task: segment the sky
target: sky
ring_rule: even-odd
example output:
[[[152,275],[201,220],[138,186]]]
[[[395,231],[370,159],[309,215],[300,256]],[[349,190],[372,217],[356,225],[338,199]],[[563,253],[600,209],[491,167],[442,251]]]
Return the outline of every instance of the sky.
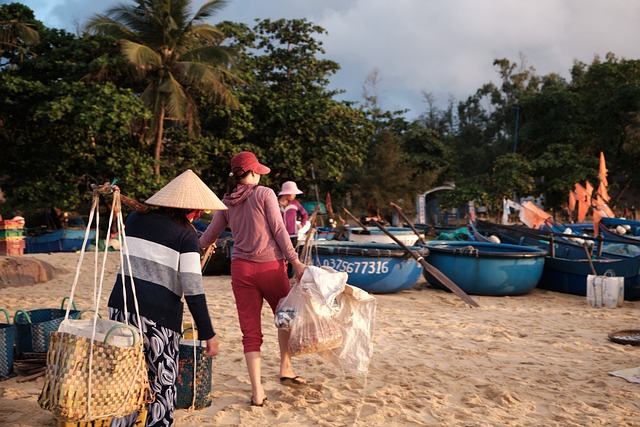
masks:
[[[425,94],[429,94],[437,108],[445,108],[450,99],[463,102],[485,83],[499,83],[499,77],[492,61],[503,58],[534,68],[539,76],[556,73],[569,80],[569,71],[576,60],[590,65],[596,56],[603,58],[610,51],[618,58],[640,59],[640,1],[626,0],[301,0],[229,0],[227,6],[211,19],[211,25],[224,20],[244,23],[252,27],[257,19],[305,19],[324,28],[328,34],[321,37],[326,58],[337,62],[341,68],[330,80],[330,88],[347,91],[339,99],[362,103],[366,79],[375,71],[378,77],[376,91],[380,107],[387,111],[409,110],[405,116],[411,120],[428,111]],[[28,6],[35,12],[35,17],[48,27],[65,29],[73,33],[93,15],[130,0],[13,0]],[[193,0],[194,8],[204,4],[204,0]]]

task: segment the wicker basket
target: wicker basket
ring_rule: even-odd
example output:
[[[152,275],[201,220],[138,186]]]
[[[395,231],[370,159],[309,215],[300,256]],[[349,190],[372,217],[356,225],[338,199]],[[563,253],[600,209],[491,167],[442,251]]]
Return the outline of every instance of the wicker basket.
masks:
[[[212,358],[205,356],[205,349],[202,345],[203,342],[199,340],[190,340],[182,339],[186,332],[192,328],[182,331],[179,347],[179,368],[177,382],[177,403],[176,408],[183,409],[199,409],[207,407],[212,404],[211,392],[212,376]]]
[[[143,342],[139,339],[131,346],[122,347],[108,343],[110,333],[120,328],[128,328],[139,338],[135,331],[128,325],[123,324],[111,328],[104,337],[104,342],[97,340],[92,342],[90,338],[65,332],[58,332],[51,334],[51,342],[47,357],[47,366],[45,376],[45,383],[38,401],[41,407],[51,411],[58,420],[67,422],[88,421],[97,420],[111,417],[115,418],[130,414],[141,409],[149,401],[148,396],[149,385],[143,349]]]
[[[0,309],[5,315],[7,320],[6,324],[0,322],[0,381],[12,377],[14,355],[15,335],[16,330],[15,325],[10,324],[9,315],[6,309]]]
[[[60,309],[51,308],[31,310],[30,311],[18,310],[14,317],[14,323],[16,327],[16,353],[41,352],[47,352],[49,344],[49,334],[57,331],[66,314],[65,301],[68,297],[64,297]],[[76,309],[74,302],[72,304],[73,310],[70,310],[70,316],[75,317],[81,312]]]

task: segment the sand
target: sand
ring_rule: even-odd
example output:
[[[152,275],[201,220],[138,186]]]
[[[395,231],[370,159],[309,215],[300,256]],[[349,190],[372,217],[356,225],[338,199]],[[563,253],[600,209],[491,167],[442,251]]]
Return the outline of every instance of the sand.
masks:
[[[277,378],[278,358],[276,332],[271,313],[264,308],[263,379],[269,401],[263,409],[249,407],[250,388],[241,347],[241,338],[228,276],[205,276],[204,281],[211,317],[221,340],[221,351],[214,361],[213,405],[208,408],[194,411],[177,410],[175,426],[260,426],[267,425],[302,426],[640,426],[640,385],[609,375],[611,371],[640,366],[640,347],[616,344],[607,340],[608,333],[623,329],[640,329],[639,302],[625,302],[623,307],[612,309],[589,307],[585,298],[536,289],[528,295],[514,297],[474,297],[481,307],[471,308],[453,294],[430,288],[422,280],[412,289],[394,294],[378,295],[373,357],[368,374],[346,373],[314,354],[294,358],[294,369],[312,383],[307,390],[299,391],[281,386]],[[27,254],[13,259],[46,261],[57,268],[54,277],[37,284],[0,282],[0,305],[13,314],[17,310],[57,307],[70,291],[79,254]],[[0,382],[0,426],[56,426],[57,422],[49,412],[40,408],[37,399],[43,384],[43,377],[22,383],[18,377]],[[85,259],[76,296],[78,308],[88,308],[93,295],[93,259]],[[106,313],[106,301],[119,262],[116,252],[110,255],[104,282],[103,306]]]

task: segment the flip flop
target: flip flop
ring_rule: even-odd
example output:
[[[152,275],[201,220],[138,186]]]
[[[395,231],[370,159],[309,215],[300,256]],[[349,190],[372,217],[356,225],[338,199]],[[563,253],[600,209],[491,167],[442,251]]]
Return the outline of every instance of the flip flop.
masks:
[[[280,383],[283,385],[294,388],[298,389],[306,387],[308,385],[306,382],[302,381],[300,376],[296,376],[294,377],[280,377]]]
[[[254,407],[263,407],[266,401],[268,400],[267,397],[264,398],[262,402],[262,403],[259,404],[254,402],[253,397],[254,396],[251,396],[250,401],[250,405]]]

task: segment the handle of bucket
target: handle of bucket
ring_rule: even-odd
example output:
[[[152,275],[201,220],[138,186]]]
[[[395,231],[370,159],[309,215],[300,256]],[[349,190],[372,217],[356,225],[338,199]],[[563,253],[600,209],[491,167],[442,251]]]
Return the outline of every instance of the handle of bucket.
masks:
[[[81,312],[75,314],[73,317],[76,319],[81,319],[82,315],[87,312],[95,312],[95,310],[91,309],[87,309],[80,311]],[[101,318],[103,317],[98,313],[98,317]]]
[[[1,311],[5,314],[7,321],[7,323],[10,323],[9,315],[7,310],[3,308],[0,308],[0,312]]]
[[[132,327],[128,325],[123,324],[121,325],[116,325],[110,328],[106,335],[105,336],[104,343],[108,343],[108,339],[111,333],[115,330],[120,328],[124,328],[128,329],[132,332],[133,340],[133,345],[137,344],[136,343],[136,337],[137,335],[135,331]]]
[[[29,315],[26,311],[22,310],[17,310],[15,315],[14,316],[14,324],[19,313],[21,313],[25,316],[28,323],[30,324],[32,323],[31,319]]]
[[[179,341],[183,339],[186,332],[190,330],[197,331],[197,328],[191,327],[190,327],[183,330],[179,337]],[[198,341],[201,343],[203,340],[193,338],[192,341]]]
[[[615,277],[615,271],[614,271],[610,269],[609,269],[605,271],[604,276],[611,277]]]
[[[69,300],[70,297],[69,296],[65,296],[62,300],[61,305],[61,309],[65,309],[64,305],[66,300]],[[71,301],[72,307],[75,310],[77,310],[77,308],[74,301]]]

